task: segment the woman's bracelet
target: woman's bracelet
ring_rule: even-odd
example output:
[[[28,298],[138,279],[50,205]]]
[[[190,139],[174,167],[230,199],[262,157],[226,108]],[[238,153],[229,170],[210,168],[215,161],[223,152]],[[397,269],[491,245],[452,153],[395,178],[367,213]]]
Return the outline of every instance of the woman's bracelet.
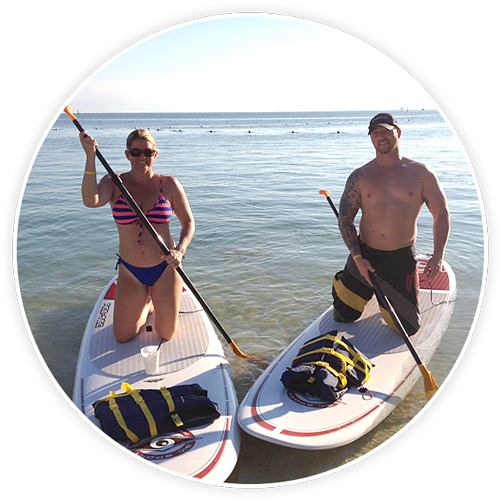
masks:
[[[86,171],[85,169],[84,174],[92,175],[96,175],[96,171]]]
[[[355,259],[360,258],[363,256],[359,254],[357,256],[356,254],[353,258],[353,260],[357,260]]]

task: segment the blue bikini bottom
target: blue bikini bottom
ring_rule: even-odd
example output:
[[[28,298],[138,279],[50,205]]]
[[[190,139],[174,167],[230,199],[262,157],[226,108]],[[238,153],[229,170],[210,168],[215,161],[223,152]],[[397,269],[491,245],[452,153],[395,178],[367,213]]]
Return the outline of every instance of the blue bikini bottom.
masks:
[[[152,267],[137,267],[130,264],[125,261],[117,254],[118,258],[115,270],[121,264],[131,272],[140,282],[149,287],[153,286],[163,273],[168,265],[166,261],[164,261],[157,265]]]

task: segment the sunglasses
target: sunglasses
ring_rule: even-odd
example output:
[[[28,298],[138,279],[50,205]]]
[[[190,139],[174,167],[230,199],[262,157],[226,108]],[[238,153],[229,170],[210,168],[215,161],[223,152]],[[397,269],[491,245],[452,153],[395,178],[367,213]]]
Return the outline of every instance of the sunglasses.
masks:
[[[142,155],[143,154],[147,157],[151,157],[156,153],[156,149],[146,149],[142,150],[133,148],[135,149],[128,149],[129,154],[133,157],[138,157]]]

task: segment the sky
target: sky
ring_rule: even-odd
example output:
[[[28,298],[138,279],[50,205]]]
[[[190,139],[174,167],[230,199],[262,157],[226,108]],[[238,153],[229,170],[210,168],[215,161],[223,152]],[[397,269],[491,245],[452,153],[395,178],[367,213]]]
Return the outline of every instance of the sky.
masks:
[[[79,112],[253,112],[366,110],[437,109],[436,103],[430,95],[407,71],[381,52],[352,35],[319,23],[281,16],[252,14],[248,15],[226,16],[182,24],[144,39],[123,50],[86,79],[71,98],[70,105]]]

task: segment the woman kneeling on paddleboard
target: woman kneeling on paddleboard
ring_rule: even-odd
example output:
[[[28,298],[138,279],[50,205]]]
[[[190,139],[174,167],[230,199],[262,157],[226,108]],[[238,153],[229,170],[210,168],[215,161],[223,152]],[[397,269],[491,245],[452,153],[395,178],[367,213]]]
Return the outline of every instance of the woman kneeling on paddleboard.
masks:
[[[94,138],[84,132],[80,132],[80,139],[87,156],[82,187],[82,196],[85,206],[92,208],[100,207],[110,203],[119,234],[119,271],[116,290],[113,322],[114,334],[118,342],[126,342],[134,338],[145,323],[149,313],[154,306],[155,330],[165,340],[170,340],[177,330],[179,309],[183,284],[177,269],[195,232],[195,222],[184,189],[176,178],[155,173],[152,168],[158,154],[154,137],[147,130],[139,129],[128,135],[125,154],[131,165],[131,170],[121,175],[121,181],[171,252],[166,256],[149,232],[143,230],[143,225],[136,213],[129,207],[120,190],[108,174],[97,183],[95,158],[98,145]],[[181,228],[179,241],[176,246],[170,231],[169,222],[174,212],[180,222]]]

